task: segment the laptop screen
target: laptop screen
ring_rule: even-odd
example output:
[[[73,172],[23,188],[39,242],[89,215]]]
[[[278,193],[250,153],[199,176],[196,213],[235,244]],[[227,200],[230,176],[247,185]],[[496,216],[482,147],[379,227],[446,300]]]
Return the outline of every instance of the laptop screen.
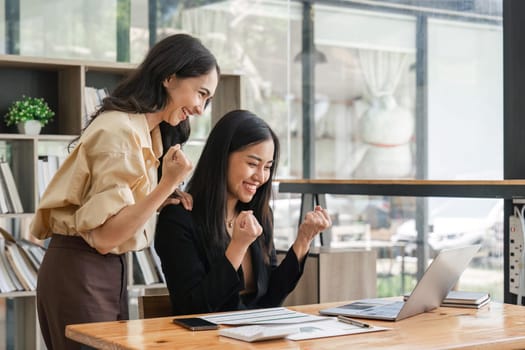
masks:
[[[362,299],[349,304],[327,309],[321,310],[320,313],[326,315],[343,315],[353,317],[367,318],[389,320],[398,320],[428,311],[438,307],[447,295],[450,290],[455,284],[473,257],[480,248],[480,245],[472,245],[463,247],[447,249],[443,249],[432,262],[406,301],[394,301],[388,298]]]

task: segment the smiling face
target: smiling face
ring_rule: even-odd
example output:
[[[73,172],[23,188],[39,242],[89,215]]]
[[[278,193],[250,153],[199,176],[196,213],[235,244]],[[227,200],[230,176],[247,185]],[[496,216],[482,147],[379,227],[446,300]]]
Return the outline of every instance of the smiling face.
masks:
[[[172,76],[162,83],[167,90],[168,96],[168,102],[162,112],[162,120],[173,126],[177,125],[182,121],[193,115],[200,115],[204,112],[205,107],[214,94],[218,83],[218,75],[215,68],[208,73],[198,77],[183,78],[179,78]]]
[[[229,155],[228,165],[227,182],[228,200],[237,200],[246,203],[250,202],[255,194],[258,188],[268,181],[273,164],[274,148],[273,140],[269,139],[256,144],[251,145],[239,151],[233,152]]]

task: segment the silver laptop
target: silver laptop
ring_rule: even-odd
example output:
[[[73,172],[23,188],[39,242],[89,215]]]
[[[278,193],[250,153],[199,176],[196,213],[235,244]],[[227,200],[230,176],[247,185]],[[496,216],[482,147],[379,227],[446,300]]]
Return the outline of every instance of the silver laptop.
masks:
[[[319,312],[323,315],[342,315],[359,318],[375,319],[393,321],[399,320],[431,310],[439,306],[453,286],[456,284],[459,278],[475,254],[480,249],[480,245],[472,245],[463,247],[442,250],[426,270],[424,274],[406,301],[393,301],[390,299],[379,298],[358,300],[349,304],[333,308],[324,309]]]

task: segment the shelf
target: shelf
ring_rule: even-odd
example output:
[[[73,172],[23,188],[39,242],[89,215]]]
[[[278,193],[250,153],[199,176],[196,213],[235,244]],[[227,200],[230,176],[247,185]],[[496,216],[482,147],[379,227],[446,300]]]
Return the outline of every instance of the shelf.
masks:
[[[90,86],[101,88],[106,88],[110,90],[130,72],[134,69],[135,65],[127,63],[103,62],[92,62],[77,60],[67,60],[17,56],[11,55],[0,55],[0,74],[4,78],[0,82],[0,88],[3,92],[0,98],[0,115],[4,115],[12,101],[18,100],[22,95],[44,98],[51,108],[56,113],[52,122],[43,127],[42,134],[77,135],[81,133],[84,110],[84,86]],[[0,127],[0,133],[16,134],[16,126],[7,127],[1,122]]]
[[[0,298],[9,298],[28,297],[32,297],[36,296],[36,291],[16,291],[18,292],[0,293]]]
[[[495,198],[512,199],[525,198],[525,180],[350,180],[318,179],[302,180],[280,179],[274,181],[278,184],[279,192],[286,193],[336,194],[382,196],[438,197],[479,198]]]
[[[164,283],[157,283],[149,285],[137,284],[128,286],[128,296],[131,298],[147,295],[151,295],[168,294],[168,289]]]
[[[4,141],[13,140],[20,140],[53,141],[63,141],[68,142],[76,138],[79,135],[67,135],[51,134],[29,135],[13,133],[0,133],[0,140]]]
[[[22,213],[14,213],[0,214],[0,218],[19,218],[21,219],[26,218],[30,218],[35,215],[33,214],[35,213],[26,212]]]

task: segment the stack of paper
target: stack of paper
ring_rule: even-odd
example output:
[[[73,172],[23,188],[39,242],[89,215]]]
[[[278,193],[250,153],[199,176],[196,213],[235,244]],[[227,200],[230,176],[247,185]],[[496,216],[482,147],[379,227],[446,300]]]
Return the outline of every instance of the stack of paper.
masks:
[[[366,327],[354,325],[339,321],[335,318],[308,314],[295,311],[282,307],[274,307],[276,308],[258,309],[232,312],[228,313],[219,313],[201,317],[216,324],[235,326],[248,325],[257,325],[257,335],[250,335],[254,330],[254,326],[243,326],[236,330],[224,331],[227,334],[219,334],[246,341],[255,341],[287,336],[285,337],[290,340],[300,340],[327,337],[346,335],[370,332],[389,330],[390,328],[368,325]],[[285,333],[294,326],[299,330],[290,334],[290,332]]]
[[[323,316],[312,315],[295,311],[282,307],[273,307],[275,308],[257,309],[227,313],[220,313],[208,316],[201,317],[213,323],[229,325],[247,325],[264,324],[268,325],[289,324],[302,323],[316,321],[326,320],[327,318]]]

